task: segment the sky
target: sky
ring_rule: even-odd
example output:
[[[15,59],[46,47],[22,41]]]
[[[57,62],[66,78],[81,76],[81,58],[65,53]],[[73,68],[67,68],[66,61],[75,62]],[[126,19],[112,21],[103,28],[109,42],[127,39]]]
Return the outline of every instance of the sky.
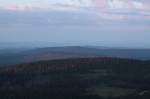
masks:
[[[91,45],[102,46],[110,46],[131,47],[142,47],[150,48],[150,27],[149,29],[150,23],[150,0],[0,0],[0,42],[53,42],[63,44]]]

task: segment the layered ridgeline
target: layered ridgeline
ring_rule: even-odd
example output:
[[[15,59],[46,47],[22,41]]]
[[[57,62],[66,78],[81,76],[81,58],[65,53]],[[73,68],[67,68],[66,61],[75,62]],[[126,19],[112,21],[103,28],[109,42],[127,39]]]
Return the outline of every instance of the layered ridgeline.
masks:
[[[28,47],[26,48],[13,48],[1,49],[0,52],[0,65],[9,65],[22,63],[26,63],[39,61],[44,60],[65,59],[68,58],[79,58],[96,57],[115,57],[126,58],[148,60],[150,59],[150,49],[136,49],[118,48],[101,47],[95,46],[87,46],[83,47],[77,46],[69,46],[67,47],[57,47],[39,48],[32,48]]]
[[[66,59],[46,61],[42,61],[33,63],[16,65],[7,67],[2,67],[0,70],[0,98],[3,99],[150,99],[150,61],[133,60],[129,59],[111,58],[107,58],[86,58]]]

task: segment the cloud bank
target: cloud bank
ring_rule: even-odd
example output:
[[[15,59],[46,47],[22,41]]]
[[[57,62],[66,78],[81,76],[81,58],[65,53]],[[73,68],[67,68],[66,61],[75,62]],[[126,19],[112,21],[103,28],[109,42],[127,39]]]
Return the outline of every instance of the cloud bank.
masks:
[[[5,0],[0,0],[0,5],[1,9],[13,11],[37,11],[41,10],[48,11],[85,11],[93,10],[93,12],[97,13],[101,18],[115,20],[135,19],[139,19],[141,18],[150,20],[150,1],[146,0],[35,0],[21,0],[23,1],[17,0],[9,0],[3,1]]]
[[[96,42],[100,42],[108,43],[112,46],[112,43],[129,46],[129,44],[139,46],[149,46],[150,28],[149,30],[150,22],[150,0],[0,0],[0,42],[3,41],[40,41],[69,42],[73,42],[75,41],[81,43],[82,41],[87,43],[95,44]]]

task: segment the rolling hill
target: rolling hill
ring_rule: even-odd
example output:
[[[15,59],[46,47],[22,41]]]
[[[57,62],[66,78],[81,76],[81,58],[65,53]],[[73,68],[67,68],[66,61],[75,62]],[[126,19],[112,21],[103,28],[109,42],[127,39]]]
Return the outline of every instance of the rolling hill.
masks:
[[[150,99],[150,61],[134,60],[130,59],[110,58],[102,57],[100,58],[84,58],[66,59],[46,61],[42,61],[31,63],[22,64],[5,67],[0,68],[0,98],[3,99]]]
[[[83,46],[85,47],[77,46],[67,46],[65,47],[53,47],[29,49],[14,49],[4,50],[0,50],[0,64],[3,65],[3,64],[8,65],[14,64],[25,63],[34,62],[44,60],[65,59],[68,58],[79,58],[96,57],[113,57],[128,58],[132,59],[149,60],[150,58],[150,50],[148,49],[136,49],[118,48],[101,47]]]

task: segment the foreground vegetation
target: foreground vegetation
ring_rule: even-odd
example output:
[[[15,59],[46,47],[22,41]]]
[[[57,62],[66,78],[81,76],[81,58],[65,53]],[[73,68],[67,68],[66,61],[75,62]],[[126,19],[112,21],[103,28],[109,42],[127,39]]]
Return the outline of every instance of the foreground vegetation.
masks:
[[[15,65],[15,66],[4,67],[0,69],[0,99],[150,99],[150,61],[144,61],[128,59],[110,58],[78,58],[74,59],[68,59],[48,61],[43,61],[34,63],[26,64]]]

